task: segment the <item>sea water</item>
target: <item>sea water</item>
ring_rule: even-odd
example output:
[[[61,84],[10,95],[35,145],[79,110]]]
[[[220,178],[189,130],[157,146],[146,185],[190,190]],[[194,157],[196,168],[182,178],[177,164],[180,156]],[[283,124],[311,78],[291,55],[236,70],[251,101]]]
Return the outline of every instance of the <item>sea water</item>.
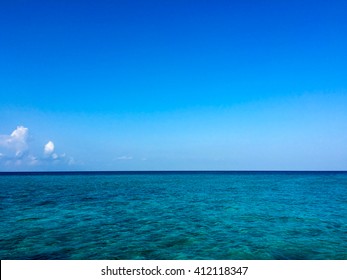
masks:
[[[107,260],[162,259],[184,260],[199,259],[273,259],[347,259],[347,172],[133,172],[90,173],[0,173],[0,259],[103,259]]]

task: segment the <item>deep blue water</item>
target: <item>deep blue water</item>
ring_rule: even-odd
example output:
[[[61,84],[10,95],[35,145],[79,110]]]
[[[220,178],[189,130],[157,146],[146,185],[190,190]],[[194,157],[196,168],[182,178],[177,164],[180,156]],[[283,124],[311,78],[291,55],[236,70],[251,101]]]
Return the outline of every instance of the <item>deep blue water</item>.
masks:
[[[0,259],[7,259],[280,259],[347,259],[347,172],[146,172],[124,173],[42,173],[38,174],[0,173]]]

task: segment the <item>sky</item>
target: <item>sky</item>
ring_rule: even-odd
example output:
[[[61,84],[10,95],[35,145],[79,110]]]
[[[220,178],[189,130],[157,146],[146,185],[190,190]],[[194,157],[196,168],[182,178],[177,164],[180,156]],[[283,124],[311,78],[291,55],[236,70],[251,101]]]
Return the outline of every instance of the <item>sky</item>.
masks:
[[[347,170],[347,1],[284,1],[258,0],[232,1],[150,0],[48,1],[20,0],[6,1],[0,0],[0,171],[139,170]]]

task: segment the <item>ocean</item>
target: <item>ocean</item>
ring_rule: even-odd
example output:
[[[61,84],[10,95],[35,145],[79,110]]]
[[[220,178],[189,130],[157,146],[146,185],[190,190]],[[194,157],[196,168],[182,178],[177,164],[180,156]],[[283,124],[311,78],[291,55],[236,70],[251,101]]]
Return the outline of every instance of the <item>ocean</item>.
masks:
[[[139,259],[154,260],[163,259],[176,260],[211,259],[224,260],[235,259],[258,260],[312,260],[347,259],[347,172],[87,172],[53,173],[0,173],[0,259],[31,259],[134,260]]]

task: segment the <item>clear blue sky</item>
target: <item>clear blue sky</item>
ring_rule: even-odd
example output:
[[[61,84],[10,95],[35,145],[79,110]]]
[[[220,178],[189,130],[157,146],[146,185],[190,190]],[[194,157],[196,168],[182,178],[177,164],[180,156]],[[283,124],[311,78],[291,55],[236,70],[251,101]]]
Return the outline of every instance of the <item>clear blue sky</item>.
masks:
[[[245,170],[347,170],[347,1],[179,1],[122,1],[34,1],[15,0],[0,2],[0,170]]]

